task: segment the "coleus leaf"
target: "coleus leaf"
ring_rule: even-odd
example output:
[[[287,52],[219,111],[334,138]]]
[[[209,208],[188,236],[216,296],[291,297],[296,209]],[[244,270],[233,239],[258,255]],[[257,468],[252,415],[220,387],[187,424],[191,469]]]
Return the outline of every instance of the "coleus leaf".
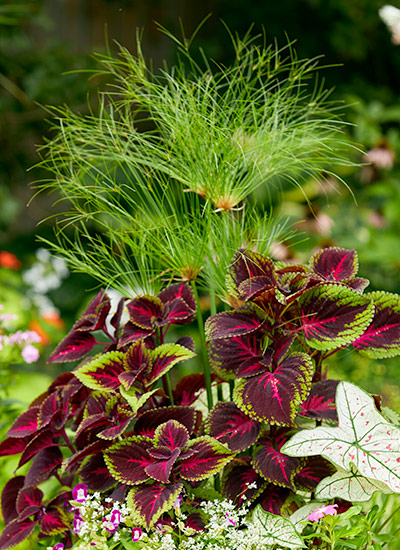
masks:
[[[176,299],[182,300],[186,303],[187,307],[188,315],[184,317],[176,318],[173,322],[176,324],[185,324],[191,322],[196,312],[196,302],[193,291],[190,286],[186,283],[180,282],[169,286],[158,294],[158,298],[160,298],[163,304],[167,305],[175,302]]]
[[[21,437],[8,437],[0,443],[0,456],[9,456],[13,455],[18,454],[24,451],[27,445],[31,439],[29,435],[23,438]]]
[[[160,326],[164,326],[172,324],[185,324],[189,322],[193,319],[195,310],[192,310],[185,301],[185,300],[180,297],[177,297],[170,301],[165,304],[163,310],[163,318],[159,325]]]
[[[319,350],[329,350],[349,344],[361,336],[372,320],[374,309],[373,302],[368,298],[342,285],[334,284],[320,284],[304,291],[295,303],[299,308],[299,318],[306,342],[310,346]]]
[[[271,371],[267,369],[262,373],[250,378],[241,378],[236,382],[233,396],[236,404],[243,412],[252,418],[261,422],[266,422],[279,425],[292,425],[299,405],[309,392],[313,370],[313,364],[311,358],[303,353],[295,353],[288,356]]]
[[[180,378],[173,393],[174,403],[181,406],[186,407],[190,406],[191,404],[195,402],[199,395],[205,388],[205,378],[203,373],[193,373]]]
[[[349,472],[352,464],[365,477],[383,482],[395,492],[400,492],[400,454],[398,442],[400,437],[400,429],[387,421],[376,409],[373,398],[361,389],[347,382],[341,382],[338,386],[336,397],[336,406],[338,414],[339,426],[334,428],[321,426],[311,430],[303,430],[297,433],[283,446],[282,451],[290,456],[308,456],[321,455],[334,463],[337,467]]]
[[[126,390],[129,390],[133,382],[151,367],[151,358],[150,351],[144,344],[143,340],[139,340],[130,346],[125,355],[124,364],[124,371],[119,375],[119,379]]]
[[[336,422],[337,418],[335,399],[336,392],[339,381],[335,380],[327,379],[314,384],[306,400],[300,405],[299,414],[306,417],[320,419],[330,420]]]
[[[8,481],[4,487],[1,494],[1,507],[3,519],[5,524],[7,524],[17,517],[18,513],[16,509],[16,502],[19,491],[24,487],[25,476],[15,476]]]
[[[37,433],[38,429],[38,423],[39,407],[31,407],[26,411],[21,414],[15,421],[7,433],[7,437],[21,438],[25,438],[26,436],[30,436]]]
[[[196,421],[196,411],[190,407],[178,406],[169,406],[146,411],[139,416],[134,427],[135,432],[139,435],[144,435],[153,439],[156,428],[169,420],[175,420],[184,426],[185,426],[189,433],[192,433],[195,427]]]
[[[164,446],[172,450],[179,448],[185,448],[189,440],[189,434],[187,429],[181,424],[175,420],[169,420],[157,427],[155,431],[154,440],[154,444],[157,446]]]
[[[375,311],[371,324],[367,327],[363,334],[358,337],[352,344],[355,349],[372,358],[384,358],[396,356],[400,354],[400,295],[388,293],[381,291],[377,291],[365,295],[373,300]]]
[[[72,329],[70,333],[59,343],[50,357],[47,362],[48,363],[57,362],[55,363],[70,362],[75,361],[83,358],[89,353],[96,344],[96,340],[90,333]]]
[[[38,511],[39,511],[42,502],[43,496],[43,492],[36,487],[25,487],[19,491],[16,503],[16,509],[20,517],[26,509],[35,509],[28,515],[32,515]]]
[[[252,465],[258,474],[260,474],[264,479],[277,485],[294,489],[294,485],[293,480],[295,476],[300,470],[302,466],[302,461],[298,458],[286,456],[281,452],[278,444],[267,439],[263,439],[257,445],[258,449],[256,455],[252,461]]]
[[[267,485],[267,486],[256,499],[255,502],[261,506],[264,511],[277,515],[283,515],[283,513],[288,507],[293,500],[295,493],[288,488],[270,484]]]
[[[172,343],[170,344],[162,344],[150,352],[151,354],[152,364],[146,376],[148,385],[152,384],[165,374],[175,365],[186,360],[193,358],[196,355],[192,351],[185,347]]]
[[[36,455],[26,476],[26,485],[37,485],[49,479],[57,469],[61,466],[63,458],[61,451],[59,447],[50,447],[43,449]]]
[[[379,491],[388,494],[393,492],[381,481],[367,478],[362,475],[352,466],[349,472],[344,470],[340,469],[333,475],[322,480],[318,485],[315,492],[315,498],[322,500],[330,500],[336,498],[340,498],[352,502],[359,502],[369,500],[375,491]]]
[[[221,471],[224,466],[231,461],[234,455],[227,447],[209,436],[205,436],[189,441],[187,448],[194,451],[194,454],[181,461],[180,474],[183,479],[190,481],[200,481],[209,477]]]
[[[208,318],[205,325],[205,330],[207,339],[231,338],[237,336],[242,336],[253,332],[261,328],[266,318],[266,315],[263,310],[254,304],[249,303],[243,306],[238,307],[235,311],[231,311],[218,313]]]
[[[0,536],[0,550],[6,550],[13,547],[17,545],[27,538],[31,534],[35,527],[35,522],[30,519],[26,519],[23,521],[21,521],[17,518],[9,523],[2,532]]]
[[[73,325],[73,330],[86,331],[88,332],[93,331],[101,330],[105,325],[106,318],[111,308],[111,302],[103,288],[92,300],[78,321]]]
[[[155,460],[145,468],[146,473],[153,479],[162,483],[168,483],[171,472],[174,465],[180,454],[180,448],[171,449],[167,447],[160,447],[148,449],[148,454]]]
[[[163,304],[160,298],[149,295],[139,297],[135,298],[126,305],[132,322],[137,326],[145,330],[151,331],[159,326],[159,322],[161,321],[163,310]]]
[[[51,536],[56,535],[62,533],[66,531],[70,528],[70,523],[69,519],[67,515],[61,507],[56,506],[52,506],[47,508],[44,512],[39,518],[39,525],[42,533],[46,536]]]
[[[222,492],[225,497],[235,502],[239,505],[252,500],[258,496],[265,486],[265,481],[254,469],[250,463],[250,457],[241,457],[233,459],[229,465],[225,467],[222,479]]]
[[[258,253],[248,250],[240,249],[235,255],[228,270],[228,273],[226,279],[226,285],[230,294],[238,298],[239,294],[239,286],[248,279],[257,278],[263,278],[263,283],[265,287],[267,285],[272,286],[276,285],[276,279],[274,265],[272,260]]]
[[[83,483],[87,485],[90,490],[95,491],[106,491],[116,483],[115,479],[110,474],[105,462],[102,454],[98,453],[88,458],[88,459],[78,472]]]
[[[315,456],[311,457],[307,457],[302,463],[303,464],[301,468],[294,478],[294,484],[296,488],[305,491],[313,491],[321,480],[333,474],[335,470],[335,468],[332,463],[319,456]]]
[[[223,338],[210,341],[208,346],[210,361],[213,368],[218,374],[226,380],[235,378],[235,375],[241,365],[245,362],[249,366],[258,366],[262,356],[262,336],[259,331],[248,334],[237,336],[230,338]]]
[[[131,515],[135,524],[143,526],[148,529],[153,526],[162,514],[171,510],[183,487],[181,483],[165,485],[155,484],[134,488],[128,493],[127,504],[131,511]]]
[[[133,413],[136,414],[139,410],[139,409],[143,407],[152,395],[158,391],[158,388],[154,388],[154,389],[148,392],[143,393],[133,388],[128,391],[121,386],[120,387],[120,393],[128,403]]]
[[[221,402],[216,404],[210,413],[207,419],[205,429],[206,433],[221,442],[226,444],[231,451],[236,452],[241,452],[248,448],[257,440],[260,430],[260,424],[246,415],[232,402]]]
[[[91,389],[105,391],[112,390],[120,386],[119,376],[124,370],[124,360],[125,354],[116,351],[112,351],[96,357],[96,358],[80,367],[74,371],[75,376],[87,387]]]
[[[254,510],[252,519],[256,528],[258,528],[260,535],[265,546],[272,546],[276,545],[287,549],[305,548],[303,540],[299,535],[292,524],[289,519],[266,512],[265,512],[259,504]]]
[[[154,331],[141,328],[130,321],[128,321],[124,326],[118,342],[118,349],[123,347],[130,343],[136,342],[140,339],[145,339],[149,337]]]
[[[105,462],[110,473],[114,479],[128,485],[135,485],[147,481],[149,477],[145,470],[146,466],[152,464],[153,460],[147,452],[147,449],[153,447],[154,443],[151,439],[140,436],[134,436],[123,440],[113,445],[103,453]]]
[[[338,282],[353,278],[356,274],[358,270],[358,260],[356,250],[348,250],[336,247],[330,247],[317,252],[310,258],[310,265],[313,271],[328,281]]]

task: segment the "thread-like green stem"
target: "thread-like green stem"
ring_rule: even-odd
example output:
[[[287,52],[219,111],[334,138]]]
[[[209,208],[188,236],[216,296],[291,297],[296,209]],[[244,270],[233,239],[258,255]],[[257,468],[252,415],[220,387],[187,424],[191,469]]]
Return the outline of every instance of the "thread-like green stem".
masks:
[[[213,401],[211,385],[211,370],[208,357],[205,334],[204,329],[203,317],[201,311],[198,293],[195,281],[192,281],[191,284],[195,298],[197,309],[196,313],[201,344],[202,355],[203,363],[203,368],[205,379],[207,397],[207,401],[209,410],[211,410],[213,406]]]
[[[162,377],[164,391],[167,393],[170,400],[171,405],[174,405],[174,401],[173,398],[171,381],[169,372]]]
[[[211,315],[215,315],[217,313],[215,289],[211,288],[213,289],[210,289],[210,311]],[[218,383],[217,388],[217,397],[219,402],[221,402],[224,400],[223,397],[222,385]]]

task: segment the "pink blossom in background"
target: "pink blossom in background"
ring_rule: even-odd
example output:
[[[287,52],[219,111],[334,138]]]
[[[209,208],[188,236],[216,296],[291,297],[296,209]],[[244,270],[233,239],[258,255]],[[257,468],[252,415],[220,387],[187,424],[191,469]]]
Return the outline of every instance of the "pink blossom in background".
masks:
[[[317,509],[309,515],[307,516],[309,521],[318,521],[322,518],[327,515],[335,515],[337,514],[337,510],[338,504],[333,504],[335,505],[324,505]]]
[[[21,353],[23,358],[26,363],[32,363],[37,361],[39,357],[39,350],[35,347],[33,345],[29,344],[22,349]]]

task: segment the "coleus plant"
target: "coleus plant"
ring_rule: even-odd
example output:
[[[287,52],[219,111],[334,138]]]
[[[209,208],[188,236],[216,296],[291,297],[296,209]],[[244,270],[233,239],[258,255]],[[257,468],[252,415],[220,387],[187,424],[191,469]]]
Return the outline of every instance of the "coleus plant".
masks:
[[[2,508],[6,526],[0,538],[0,549],[12,548],[37,529],[41,538],[56,535],[69,548],[74,538],[74,517],[70,509],[73,487],[78,483],[101,494],[103,498],[128,502],[132,524],[149,531],[161,523],[173,529],[171,512],[180,498],[189,513],[187,521],[194,526],[193,536],[202,529],[201,502],[218,494],[233,501],[238,508],[244,505],[259,512],[285,516],[314,496],[325,499],[363,500],[376,490],[400,492],[398,428],[388,422],[375,407],[372,398],[354,386],[327,378],[327,363],[331,355],[346,347],[375,358],[400,355],[400,296],[383,292],[364,293],[368,281],[357,276],[358,264],[356,251],[330,247],[313,255],[307,265],[277,263],[251,250],[238,250],[231,263],[226,280],[233,309],[210,316],[205,325],[213,385],[218,387],[219,401],[207,412],[201,397],[211,380],[202,373],[170,377],[171,370],[194,356],[194,341],[186,336],[174,342],[172,326],[192,323],[199,303],[189,284],[182,282],[169,286],[156,296],[145,295],[130,300],[122,298],[115,312],[105,291],[101,290],[50,357],[49,362],[79,362],[73,371],[63,373],[14,422],[0,448],[0,456],[21,454],[18,466],[27,472],[9,481],[2,492]],[[60,490],[43,503],[44,494],[38,486],[51,478],[57,480]],[[215,489],[209,486],[214,475]]]

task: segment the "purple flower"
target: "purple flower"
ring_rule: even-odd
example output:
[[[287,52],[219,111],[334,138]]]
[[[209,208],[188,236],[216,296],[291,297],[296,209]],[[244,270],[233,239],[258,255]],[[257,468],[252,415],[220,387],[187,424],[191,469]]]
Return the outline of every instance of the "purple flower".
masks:
[[[30,344],[28,345],[27,345],[22,349],[21,354],[25,362],[29,364],[37,361],[39,357],[39,352],[37,348]]]
[[[79,515],[75,515],[75,517],[73,521],[73,528],[75,533],[78,534],[79,534],[80,531],[85,522],[84,521]]]
[[[175,501],[173,505],[175,509],[180,508],[180,506],[182,502],[182,495],[179,495]]]
[[[229,526],[231,525],[236,526],[236,524],[229,516],[227,512],[225,514],[227,519],[226,519],[224,524],[225,526]]]
[[[103,517],[103,525],[107,531],[111,533],[115,533],[117,530],[121,520],[121,513],[118,509],[113,509],[111,513],[110,521]]]
[[[132,541],[135,542],[139,541],[142,537],[143,536],[142,531],[143,530],[139,527],[136,527],[132,528]]]
[[[337,514],[337,510],[335,509],[339,506],[336,504],[332,505],[324,505],[317,509],[313,512],[307,516],[309,521],[317,521],[327,515],[335,515]]]
[[[73,489],[72,494],[73,498],[76,502],[81,503],[85,502],[87,498],[87,490],[88,488],[86,484],[77,484]]]
[[[62,543],[57,543],[54,547],[53,545],[53,550],[64,550],[64,544]]]

